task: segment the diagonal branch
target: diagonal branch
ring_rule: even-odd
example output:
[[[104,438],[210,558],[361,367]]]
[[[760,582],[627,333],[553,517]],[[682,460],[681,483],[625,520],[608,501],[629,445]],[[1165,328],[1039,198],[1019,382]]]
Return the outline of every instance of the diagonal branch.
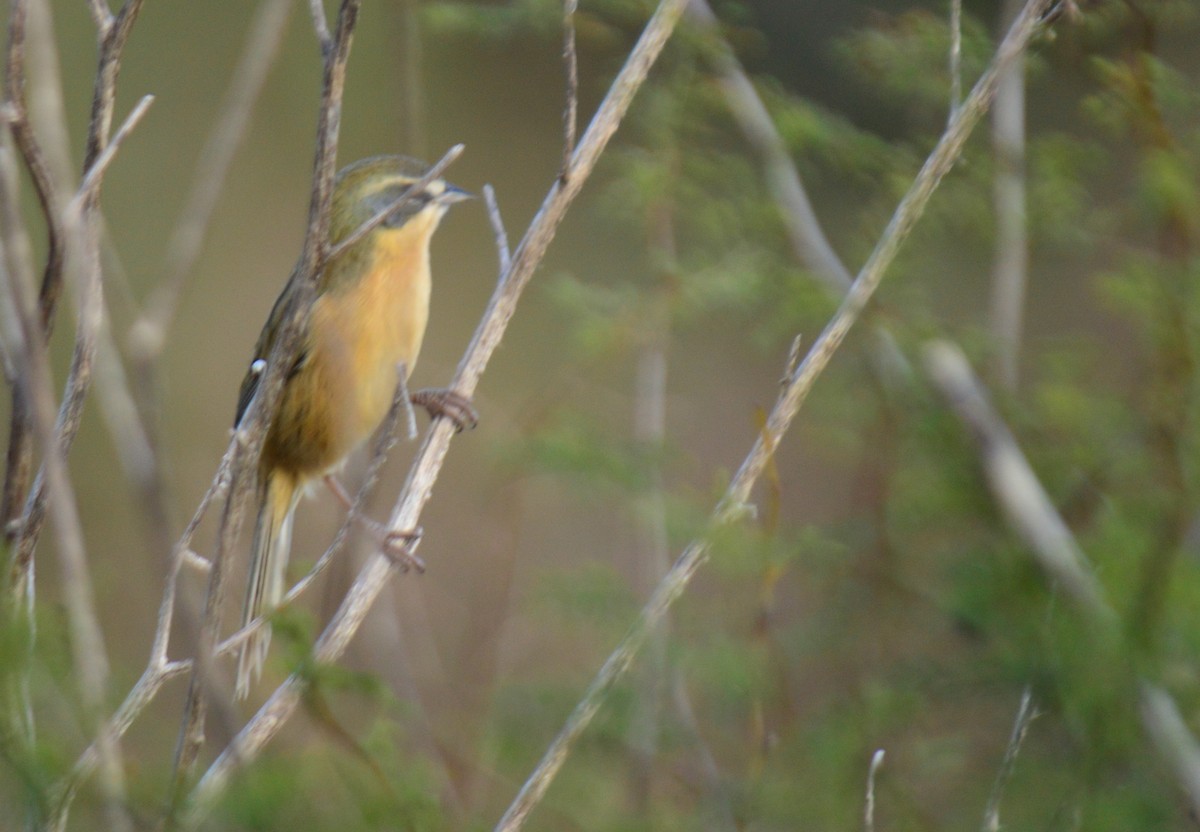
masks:
[[[994,98],[999,73],[1026,47],[1049,0],[1030,0],[1001,44],[989,68],[980,79],[897,208],[879,243],[848,291],[846,299],[801,364],[790,373],[763,429],[710,517],[710,528],[714,530],[743,517],[753,488],[821,372],[858,318],[890,265],[900,245],[919,218],[938,183],[958,159],[966,139]],[[525,819],[542,798],[578,738],[591,721],[611,689],[626,672],[652,632],[685,589],[708,555],[708,535],[692,541],[661,581],[627,635],[604,663],[589,687],[496,827],[497,832],[514,832],[522,827]]]

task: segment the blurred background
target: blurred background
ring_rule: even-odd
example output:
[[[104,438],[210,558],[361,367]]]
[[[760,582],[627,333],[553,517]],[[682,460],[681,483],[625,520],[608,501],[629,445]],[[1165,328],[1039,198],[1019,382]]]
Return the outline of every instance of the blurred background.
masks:
[[[529,827],[562,830],[858,828],[871,753],[885,748],[876,805],[880,829],[957,829],[980,823],[1025,689],[1038,709],[1000,807],[1005,826],[1036,829],[1192,829],[1196,818],[1138,728],[1131,666],[1166,685],[1199,729],[1196,424],[1200,114],[1197,10],[1187,2],[1098,0],[1072,8],[1036,40],[1025,69],[1026,119],[1016,166],[998,163],[992,124],[985,121],[886,278],[880,295],[819,382],[755,494],[756,515],[716,540],[711,560],[581,742]],[[833,247],[854,275],[946,123],[951,100],[948,2],[748,2],[715,3],[721,37],[684,27],[670,44],[543,262],[476,396],[481,426],[457,437],[423,520],[426,574],[397,576],[358,635],[340,673],[321,675],[299,716],[234,783],[211,829],[485,829],[497,820],[667,566],[696,534],[759,431],[797,334],[810,346],[837,305],[819,278],[794,256],[760,162],[732,119],[708,59],[726,41],[755,80]],[[467,150],[446,176],[471,192],[492,185],[514,246],[561,167],[564,88],[559,6],[551,2],[365,1],[348,70],[338,164],[395,151],[434,160],[459,141]],[[299,254],[307,213],[321,62],[306,5],[295,3],[158,361],[148,418],[157,440],[173,541],[207,488],[229,437],[238,388],[260,328]],[[169,241],[259,4],[150,0],[137,21],[122,67],[117,120],[148,92],[156,103],[122,148],[104,183],[105,289],[114,340],[129,366],[132,325],[163,277]],[[920,345],[935,335],[962,342],[1097,571],[1126,627],[1121,645],[1098,644],[994,510],[968,435],[931,390],[920,365]],[[145,667],[168,557],[94,399],[70,458],[113,676],[114,708]],[[496,248],[481,200],[454,209],[433,241],[433,311],[414,386],[448,384],[497,280]],[[35,691],[44,748],[33,775],[0,759],[0,805],[19,807],[22,795],[66,771],[83,745],[49,534],[42,537]],[[278,625],[267,674],[250,702],[215,709],[203,758],[208,761],[312,644],[369,551],[357,540]],[[166,793],[186,684],[171,682],[126,737],[130,811],[139,827],[154,827]],[[581,129],[631,47],[653,4],[639,0],[583,0],[578,15]],[[77,169],[95,69],[94,29],[84,4],[55,0],[51,5]],[[966,1],[963,8],[962,85],[968,90],[989,59],[1012,4]],[[321,555],[343,515],[324,491],[300,506],[292,577]],[[1018,329],[997,322],[996,265],[1017,246],[1029,255]],[[401,488],[416,442],[394,449],[369,511],[384,519]],[[1026,195],[1016,219],[1028,242],[1012,242],[1012,207],[994,194],[1014,169]],[[73,814],[73,828],[100,828],[100,801],[89,783]],[[889,329],[908,367],[880,364],[876,328]],[[52,346],[60,380],[70,353],[67,309]],[[205,576],[187,572],[180,592],[193,611],[201,603]],[[210,552],[216,517],[207,518],[194,548]],[[22,813],[0,807],[0,825],[17,829]],[[247,538],[232,582],[239,605]],[[171,657],[191,655],[182,627]]]

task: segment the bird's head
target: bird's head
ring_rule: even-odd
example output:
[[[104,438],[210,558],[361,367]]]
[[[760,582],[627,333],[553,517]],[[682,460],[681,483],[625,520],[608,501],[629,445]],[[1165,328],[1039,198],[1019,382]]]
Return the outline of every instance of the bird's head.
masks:
[[[330,240],[333,245],[348,237],[361,225],[406,194],[428,171],[428,166],[419,160],[397,155],[373,156],[342,168],[335,179],[331,213]],[[469,193],[439,178],[431,181],[389,215],[372,234],[386,233],[414,225],[431,234],[444,214],[452,204],[472,197]]]

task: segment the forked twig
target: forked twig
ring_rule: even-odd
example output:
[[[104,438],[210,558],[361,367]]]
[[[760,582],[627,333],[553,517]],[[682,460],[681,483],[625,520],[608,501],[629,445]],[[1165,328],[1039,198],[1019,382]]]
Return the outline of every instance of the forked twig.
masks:
[[[76,194],[67,205],[67,212],[80,213],[85,203],[93,199],[101,181],[109,166],[115,158],[120,146],[145,115],[155,98],[153,95],[148,94],[143,96],[100,153],[92,165],[88,168]]]

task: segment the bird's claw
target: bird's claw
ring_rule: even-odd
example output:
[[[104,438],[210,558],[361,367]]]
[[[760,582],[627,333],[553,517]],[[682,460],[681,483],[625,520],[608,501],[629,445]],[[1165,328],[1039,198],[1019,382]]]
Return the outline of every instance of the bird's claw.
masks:
[[[449,388],[430,388],[419,390],[411,395],[412,404],[425,408],[432,418],[444,417],[454,423],[458,432],[476,427],[479,420],[478,412],[469,398]]]
[[[419,525],[413,529],[404,531],[387,531],[382,537],[380,544],[382,552],[402,571],[406,572],[410,569],[422,575],[426,570],[425,562],[412,551],[413,546],[418,543],[423,535],[423,529]]]

